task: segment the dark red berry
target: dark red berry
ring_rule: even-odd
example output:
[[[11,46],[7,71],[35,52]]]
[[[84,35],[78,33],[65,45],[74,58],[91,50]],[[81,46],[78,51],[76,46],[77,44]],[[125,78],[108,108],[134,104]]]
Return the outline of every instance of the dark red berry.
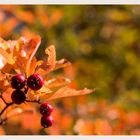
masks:
[[[43,126],[45,128],[51,127],[54,121],[52,117],[53,116],[47,116],[45,115],[41,117],[41,126]]]
[[[38,74],[35,74],[31,75],[29,78],[28,76],[27,83],[28,87],[32,89],[33,90],[38,90],[43,86],[44,82],[43,78]]]
[[[46,103],[42,103],[44,104],[41,104],[40,109],[40,113],[43,115],[49,116],[53,110],[53,108],[50,104]]]
[[[22,89],[25,85],[25,77],[21,74],[17,74],[11,78],[11,84],[12,88],[17,89]]]
[[[15,90],[15,92],[14,90],[11,96],[11,100],[12,98],[13,103],[18,104],[20,104],[24,102],[26,98],[26,97],[23,91],[19,90]]]

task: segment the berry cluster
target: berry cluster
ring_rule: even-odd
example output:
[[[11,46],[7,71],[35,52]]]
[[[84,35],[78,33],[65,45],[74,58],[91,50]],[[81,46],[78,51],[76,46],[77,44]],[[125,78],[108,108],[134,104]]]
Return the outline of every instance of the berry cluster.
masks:
[[[11,85],[13,89],[16,89],[12,92],[11,99],[12,99],[13,103],[18,104],[24,103],[26,99],[27,88],[29,88],[33,90],[38,90],[43,86],[44,82],[43,78],[38,74],[34,74],[27,78],[27,81],[26,79],[22,74],[18,74],[14,76],[11,79]],[[53,123],[53,119],[51,115],[50,117],[51,112],[53,111],[53,107],[51,105],[47,103],[42,103],[44,104],[41,104],[40,108],[40,112],[43,116],[41,118],[41,124],[44,128],[48,128],[48,127],[52,126]],[[25,88],[24,89],[24,90],[21,89]]]
[[[15,89],[12,93],[11,98],[13,102],[13,103],[18,104],[20,104],[24,102],[26,98],[26,95],[25,95],[27,92],[27,90],[25,89],[29,88],[33,90],[38,90],[43,86],[44,82],[43,78],[38,74],[34,74],[27,78],[27,81],[25,77],[23,77],[25,76],[21,74],[17,74],[11,78],[11,85],[13,89]],[[24,89],[24,90],[21,89],[25,88]],[[27,86],[26,84],[27,82]]]
[[[53,107],[49,104],[45,102],[46,103],[41,104],[40,108],[40,112],[42,115],[41,120],[41,124],[44,128],[48,128],[48,127],[52,126],[53,122],[54,122],[52,116],[50,116],[51,112],[53,111]]]

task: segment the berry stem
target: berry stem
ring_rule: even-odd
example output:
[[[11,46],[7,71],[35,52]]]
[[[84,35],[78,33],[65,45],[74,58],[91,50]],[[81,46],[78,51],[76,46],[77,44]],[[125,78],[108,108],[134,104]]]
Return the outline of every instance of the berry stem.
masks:
[[[33,101],[29,100],[24,100],[27,102],[37,103],[40,104],[40,100],[31,100]]]
[[[24,92],[26,95],[29,89],[28,87],[26,88],[24,88]]]
[[[0,117],[2,115],[7,108],[13,104],[13,102],[9,103],[6,104],[6,105],[0,113]]]
[[[8,104],[5,100],[2,95],[0,97],[6,105]]]

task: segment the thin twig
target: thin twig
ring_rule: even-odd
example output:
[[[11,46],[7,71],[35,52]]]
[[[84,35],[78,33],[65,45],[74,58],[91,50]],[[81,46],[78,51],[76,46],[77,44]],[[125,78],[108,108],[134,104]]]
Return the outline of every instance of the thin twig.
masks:
[[[27,102],[37,103],[40,104],[40,100],[24,100]]]
[[[2,115],[7,108],[13,104],[13,102],[9,103],[6,104],[6,105],[0,113],[0,117]]]
[[[5,100],[2,95],[0,97],[6,105],[8,104]]]
[[[26,95],[29,89],[28,87],[26,88],[24,88],[24,92]]]

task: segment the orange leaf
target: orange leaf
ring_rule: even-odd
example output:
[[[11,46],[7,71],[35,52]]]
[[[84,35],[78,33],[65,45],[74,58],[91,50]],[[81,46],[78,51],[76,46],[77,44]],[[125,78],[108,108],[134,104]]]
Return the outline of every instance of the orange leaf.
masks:
[[[30,65],[33,58],[37,50],[38,49],[41,42],[41,40],[40,36],[35,36],[37,37],[32,38],[29,43],[30,48],[33,48],[33,51],[30,57],[26,68],[26,73],[28,77],[30,73],[29,74],[30,69]]]
[[[49,88],[57,87],[66,85],[72,82],[67,78],[63,77],[56,77],[58,78],[54,78],[49,80],[45,82],[45,86],[47,86]]]
[[[93,92],[95,92],[96,89],[91,90],[93,89],[87,89],[87,88],[80,90],[73,89],[68,87],[69,86],[64,86],[66,87],[61,88],[57,91],[47,98],[47,100],[52,100],[65,97],[76,96],[82,95],[89,94]]]
[[[11,111],[6,114],[6,118],[11,118],[12,117],[20,114],[23,113],[23,109],[19,108],[14,108],[16,109],[12,109],[12,111]]]
[[[34,100],[39,101],[37,100],[42,100],[43,97],[44,99],[46,95],[48,98],[48,95],[51,95],[49,94],[53,92],[48,88],[44,86],[39,90],[38,91],[30,90],[29,89],[27,96],[27,100],[33,101]]]
[[[68,66],[71,64],[68,60],[64,59],[60,59],[62,60],[56,61],[55,68],[55,70],[61,68]]]
[[[5,40],[0,37],[0,48],[3,48],[5,50],[9,48],[9,47],[6,42]]]
[[[10,64],[14,64],[15,63],[11,55],[4,50],[5,49],[0,48],[0,55],[2,55],[4,60],[5,61]]]
[[[34,57],[31,62],[30,65],[29,72],[28,70],[29,74],[33,74],[35,72],[36,64],[37,61],[35,57]]]
[[[50,93],[52,92],[48,87],[44,86],[39,90],[38,89],[39,94],[40,92],[43,93],[47,93],[45,94]]]
[[[53,70],[54,70],[55,66],[56,56],[55,48],[54,45],[52,45],[48,47],[45,51],[45,52],[48,56],[48,60],[47,61],[43,61],[43,63],[37,68],[43,68],[41,69],[45,70],[46,74]]]
[[[6,62],[5,62],[4,58],[0,53],[0,68],[1,70],[4,66]]]
[[[32,109],[28,109],[24,110],[21,108],[17,107],[13,109],[6,114],[6,118],[8,119],[9,118],[16,117],[14,116],[21,115],[23,113],[33,113],[35,111]]]
[[[45,51],[45,52],[48,56],[48,63],[52,65],[54,65],[55,59],[56,58],[55,47],[56,46],[52,45],[48,47]]]

